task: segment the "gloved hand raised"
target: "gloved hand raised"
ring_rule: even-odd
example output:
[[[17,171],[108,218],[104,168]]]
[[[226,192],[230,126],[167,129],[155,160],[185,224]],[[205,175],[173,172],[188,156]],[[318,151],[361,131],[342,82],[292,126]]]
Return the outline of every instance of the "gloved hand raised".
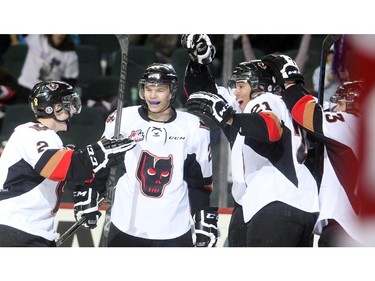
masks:
[[[288,56],[284,55],[275,55],[271,54],[265,56],[261,58],[263,64],[265,65],[272,71],[276,78],[276,83],[283,86],[286,82],[290,82],[300,83],[304,84],[304,78],[294,60]]]
[[[206,65],[211,63],[215,57],[216,51],[215,47],[212,44],[209,37],[205,34],[184,34],[181,38],[181,43],[182,47],[187,48],[191,60],[199,64]]]
[[[130,150],[136,145],[135,141],[128,138],[121,139],[100,139],[97,143],[86,146],[86,151],[88,155],[91,162],[94,173],[98,172],[101,168],[110,167],[117,165],[123,161],[125,153]]]
[[[195,224],[195,228],[196,240],[195,247],[215,247],[218,237],[218,231],[217,224],[219,216],[217,207],[209,207],[198,211],[193,217]]]
[[[235,111],[232,106],[229,105],[225,99],[220,96],[208,92],[200,91],[194,93],[190,95],[185,105],[188,112],[202,116],[206,116],[215,122],[220,126],[224,126],[230,118],[234,117]]]
[[[77,185],[73,193],[74,205],[74,215],[77,222],[83,217],[85,218],[85,222],[83,225],[87,228],[91,228],[91,229],[95,228],[100,217],[102,213],[98,209],[98,205],[99,193],[95,190],[87,186]]]

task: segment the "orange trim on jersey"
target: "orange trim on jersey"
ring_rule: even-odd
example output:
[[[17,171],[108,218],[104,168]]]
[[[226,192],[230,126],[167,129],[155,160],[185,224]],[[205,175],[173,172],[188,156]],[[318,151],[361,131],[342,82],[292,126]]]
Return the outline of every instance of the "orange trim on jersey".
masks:
[[[59,150],[51,157],[42,170],[40,174],[42,176],[51,180],[57,181],[61,181],[65,180],[67,172],[70,166],[71,161],[74,150],[68,150],[62,149],[60,150]]]
[[[310,95],[306,95],[297,102],[294,106],[292,110],[292,115],[294,120],[301,125],[309,130],[314,131],[314,117],[313,119],[316,102],[314,98],[314,97]]]
[[[280,140],[282,134],[282,130],[279,119],[278,118],[273,112],[269,111],[265,112],[261,112],[259,113],[265,122],[266,124],[269,137],[269,140],[272,141],[276,141]]]

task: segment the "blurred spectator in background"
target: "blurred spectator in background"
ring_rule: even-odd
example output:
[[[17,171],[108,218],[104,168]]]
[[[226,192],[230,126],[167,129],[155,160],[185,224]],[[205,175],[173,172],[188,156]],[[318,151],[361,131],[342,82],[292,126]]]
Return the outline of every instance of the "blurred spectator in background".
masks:
[[[149,44],[153,49],[155,52],[157,60],[157,62],[162,63],[170,63],[171,58],[173,51],[177,48],[180,41],[180,36],[179,35],[167,34],[150,34],[152,35],[148,35],[147,40]]]
[[[323,100],[329,102],[331,97],[335,92],[337,89],[341,84],[339,77],[338,77],[333,68],[334,51],[332,47],[327,56],[325,75],[324,88],[324,96]],[[312,79],[313,83],[313,87],[315,92],[318,93],[319,89],[320,65],[314,71]]]
[[[302,36],[299,46],[298,51],[298,52],[295,58],[295,61],[299,68],[302,74],[306,63],[307,62],[309,57],[308,53],[311,39],[311,35],[310,34],[306,34]],[[250,41],[250,36],[246,34],[242,34],[241,37],[241,43],[245,58],[246,61],[257,59],[253,51],[253,49],[252,45]],[[285,49],[284,45],[282,43],[279,48],[274,47],[271,49],[275,51],[271,52],[276,55],[281,54],[284,52],[289,50],[290,49]],[[292,43],[290,46],[294,46]],[[267,48],[264,49],[267,50]],[[282,50],[284,51],[279,51]]]
[[[154,50],[156,57],[156,62],[163,63],[170,63],[171,57],[175,49],[179,47],[180,35],[174,34],[151,34],[147,35],[137,34],[131,34],[129,37],[129,45],[146,46],[151,48]]]
[[[12,34],[0,34],[0,65],[3,65],[4,61],[4,55],[7,50],[9,46],[12,46],[20,44],[20,43],[18,39],[18,35]]]
[[[18,103],[27,103],[30,91],[35,84],[42,81],[48,81],[55,80],[64,81],[70,84],[74,87],[78,79],[79,71],[78,57],[75,48],[74,42],[71,36],[63,34],[44,35],[36,34],[24,35],[26,43],[28,46],[28,52],[22,70],[20,77],[18,79],[19,88],[16,101]]]
[[[14,103],[15,96],[17,84],[16,80],[9,71],[4,68],[0,66],[0,108],[7,105]]]
[[[11,104],[13,104],[15,100],[16,91],[17,87],[17,82],[15,78],[4,68],[0,65],[0,129],[1,127],[2,121],[4,116],[5,116],[6,107]]]

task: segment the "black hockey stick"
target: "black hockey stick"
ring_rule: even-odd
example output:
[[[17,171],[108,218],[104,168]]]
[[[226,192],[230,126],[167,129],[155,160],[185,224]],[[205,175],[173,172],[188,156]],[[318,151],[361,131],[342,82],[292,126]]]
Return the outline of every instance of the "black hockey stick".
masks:
[[[119,139],[120,133],[121,120],[122,114],[122,110],[124,102],[125,92],[125,85],[127,72],[128,56],[129,42],[129,38],[127,34],[116,35],[118,41],[120,45],[121,53],[121,65],[119,85],[118,98],[115,125],[114,137]],[[111,209],[112,204],[114,199],[114,190],[115,186],[117,166],[110,169],[110,175],[107,184],[107,194],[106,209],[105,220],[102,234],[100,242],[100,247],[106,247],[108,243],[108,236],[110,223]]]
[[[324,40],[322,44],[320,63],[319,84],[318,93],[318,101],[320,105],[323,105],[324,95],[325,78],[326,68],[327,56],[329,51],[335,42],[341,38],[341,35],[327,35]]]
[[[319,75],[318,94],[318,102],[323,108],[324,94],[325,78],[326,68],[327,56],[331,48],[335,42],[341,38],[341,35],[327,35],[323,41],[322,45],[320,61],[320,71]],[[324,147],[320,141],[315,144],[315,154],[314,169],[315,177],[318,183],[318,190],[320,189],[321,177],[322,177],[323,155]]]
[[[58,248],[62,244],[81,227],[86,220],[85,216],[84,218],[83,216],[81,219],[74,224],[63,234],[56,240],[56,245]],[[106,199],[107,198],[102,197],[98,202],[98,207],[100,208],[104,203]]]

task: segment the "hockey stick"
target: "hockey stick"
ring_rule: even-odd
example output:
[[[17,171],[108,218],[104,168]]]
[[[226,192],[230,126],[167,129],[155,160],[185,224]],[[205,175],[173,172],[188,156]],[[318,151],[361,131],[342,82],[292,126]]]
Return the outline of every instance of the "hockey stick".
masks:
[[[86,220],[85,216],[84,218],[83,216],[81,219],[74,224],[63,234],[56,240],[56,247],[58,247],[62,244],[72,235],[81,227]],[[106,199],[107,198],[102,197],[98,202],[98,207],[100,208],[104,203]]]
[[[327,35],[323,41],[322,45],[320,61],[320,71],[319,75],[318,94],[318,103],[323,107],[324,98],[324,94],[325,78],[326,68],[327,56],[331,48],[335,42],[341,38],[341,35]],[[322,155],[323,155],[324,148],[320,141],[315,144],[315,152],[314,171],[318,184],[318,190],[320,189],[321,177],[321,168],[323,164],[323,159]]]
[[[121,53],[121,65],[119,86],[117,107],[115,124],[114,137],[119,139],[120,133],[121,120],[122,114],[122,110],[124,102],[125,92],[125,85],[127,72],[128,56],[129,43],[129,39],[127,34],[116,35],[118,41],[120,45]],[[101,247],[106,247],[108,243],[108,236],[110,223],[111,209],[112,204],[114,199],[114,191],[116,178],[116,174],[117,168],[113,166],[110,170],[109,178],[107,184],[107,196],[106,209],[105,220],[102,234],[100,244]]]
[[[323,105],[324,90],[325,82],[326,64],[327,60],[327,56],[332,46],[335,42],[341,38],[341,35],[327,35],[324,40],[322,44],[321,54],[320,61],[320,66],[318,94],[318,101],[320,105]]]

